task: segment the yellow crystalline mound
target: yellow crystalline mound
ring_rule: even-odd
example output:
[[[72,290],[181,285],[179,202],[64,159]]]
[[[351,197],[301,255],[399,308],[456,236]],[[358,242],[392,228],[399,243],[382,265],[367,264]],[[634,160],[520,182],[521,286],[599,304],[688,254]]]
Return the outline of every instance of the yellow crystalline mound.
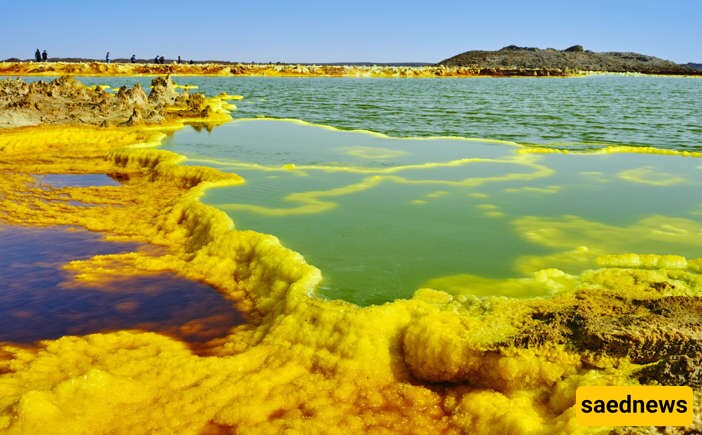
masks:
[[[556,253],[537,256],[526,256],[518,259],[516,265],[518,270],[523,273],[530,273],[547,268],[558,268],[571,273],[578,272],[597,266],[609,266],[608,262],[613,262],[611,266],[628,264],[633,267],[685,268],[679,255],[652,255],[626,254],[637,246],[656,247],[662,244],[666,246],[676,246],[686,250],[702,252],[702,225],[698,220],[658,215],[646,217],[627,226],[617,226],[589,220],[576,216],[566,215],[559,218],[545,218],[534,216],[526,216],[516,219],[513,224],[518,233],[527,240],[539,245],[558,250]],[[609,253],[617,253],[614,257]]]
[[[523,395],[517,395],[513,400],[498,392],[481,391],[464,395],[454,410],[455,414],[454,419],[464,427],[471,427],[476,433],[483,434],[494,433],[494,428],[499,427],[507,433],[517,433],[522,434],[539,433],[543,431],[544,419],[534,410],[532,401]]]
[[[557,269],[544,269],[534,272],[529,278],[492,279],[470,274],[462,274],[436,278],[425,283],[423,287],[431,288],[446,291],[455,295],[492,296],[496,295],[514,297],[532,297],[539,294],[546,295],[555,294],[567,290],[574,289],[576,278]]]
[[[685,257],[674,255],[658,255],[623,254],[619,255],[611,255],[601,256],[596,259],[596,264],[600,266],[613,267],[651,268],[682,269],[687,269],[688,263]]]
[[[467,382],[473,385],[497,389],[501,391],[534,387],[541,385],[551,385],[567,374],[575,373],[579,366],[579,357],[559,350],[536,352],[530,350],[506,351],[501,349],[496,345],[506,338],[507,334],[516,332],[515,326],[500,321],[489,316],[483,321],[468,317],[435,314],[422,317],[408,326],[404,339],[403,346],[406,361],[414,376],[432,382]]]
[[[370,343],[363,344],[364,337],[345,338],[342,329],[332,333],[338,317],[327,313],[328,319],[317,319],[316,337],[308,331],[297,331],[295,336],[285,327],[288,340],[270,340],[235,356],[201,357],[194,355],[181,343],[155,334],[122,332],[111,334],[96,334],[80,338],[67,337],[48,343],[45,349],[34,351],[14,350],[16,354],[9,375],[4,376],[0,389],[0,410],[13,415],[9,433],[34,433],[42,427],[64,427],[67,433],[89,433],[95,431],[145,433],[154,431],[197,432],[209,424],[238,426],[246,433],[275,432],[284,428],[322,432],[334,429],[335,425],[343,425],[344,430],[390,429],[400,432],[404,424],[411,424],[419,430],[436,430],[446,426],[438,407],[438,395],[424,388],[387,381],[387,368],[392,366],[382,356],[382,350],[388,348],[387,335],[379,331],[380,342],[372,337]],[[363,370],[353,369],[354,377],[342,372],[355,364],[360,352],[370,352]],[[333,344],[339,340],[351,342],[346,345]],[[307,320],[306,316],[300,316],[297,323]]]
[[[160,138],[162,134],[154,131],[142,130],[132,130],[121,128],[101,128],[85,126],[81,127],[53,126],[45,126],[41,128],[25,127],[2,131],[0,135],[0,149],[5,153],[11,153],[15,155],[27,152],[36,155],[42,147],[45,152],[54,153],[60,156],[71,152],[62,145],[71,141],[77,148],[83,144],[90,145],[92,153],[99,153],[114,147],[130,145]]]

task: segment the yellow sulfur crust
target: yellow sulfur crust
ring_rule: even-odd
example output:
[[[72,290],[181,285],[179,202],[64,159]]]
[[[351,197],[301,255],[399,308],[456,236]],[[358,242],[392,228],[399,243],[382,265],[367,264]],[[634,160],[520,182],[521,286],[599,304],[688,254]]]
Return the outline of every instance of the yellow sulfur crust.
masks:
[[[269,64],[223,64],[219,63],[189,64],[140,64],[89,62],[0,62],[0,75],[53,75],[66,74],[86,76],[119,76],[162,75],[173,74],[185,76],[262,76],[285,77],[365,77],[388,78],[394,77],[413,78],[496,76],[581,76],[587,73],[565,71],[557,68],[494,68],[484,69],[468,67],[444,66],[418,66],[414,67],[402,66],[321,65]]]

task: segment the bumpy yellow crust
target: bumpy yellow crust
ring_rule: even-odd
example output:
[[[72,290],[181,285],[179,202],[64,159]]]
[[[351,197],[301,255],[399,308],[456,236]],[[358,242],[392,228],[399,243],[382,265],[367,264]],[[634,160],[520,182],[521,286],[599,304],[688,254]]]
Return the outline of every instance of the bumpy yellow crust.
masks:
[[[496,68],[484,69],[468,67],[441,66],[419,66],[415,67],[397,66],[321,65],[267,64],[220,64],[216,63],[194,64],[132,64],[93,62],[0,62],[0,75],[43,75],[47,76],[65,74],[87,76],[136,76],[143,75],[147,76],[172,74],[186,76],[263,76],[286,77],[363,77],[390,78],[395,77],[414,78],[491,76],[563,76],[582,75],[585,73],[564,71],[560,69],[534,68]]]

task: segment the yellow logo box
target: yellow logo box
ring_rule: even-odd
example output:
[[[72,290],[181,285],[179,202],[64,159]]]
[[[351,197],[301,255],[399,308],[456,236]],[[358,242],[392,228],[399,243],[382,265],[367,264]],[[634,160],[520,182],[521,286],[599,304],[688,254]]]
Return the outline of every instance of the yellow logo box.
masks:
[[[576,419],[579,424],[585,426],[689,426],[693,420],[693,389],[687,386],[581,386],[576,391]]]

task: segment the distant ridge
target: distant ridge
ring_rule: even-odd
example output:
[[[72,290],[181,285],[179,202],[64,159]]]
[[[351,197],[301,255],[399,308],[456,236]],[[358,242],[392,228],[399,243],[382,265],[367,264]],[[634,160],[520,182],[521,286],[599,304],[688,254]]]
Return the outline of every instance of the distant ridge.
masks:
[[[483,69],[489,68],[494,69],[558,69],[564,71],[631,72],[649,74],[701,74],[700,70],[696,69],[691,65],[682,65],[666,60],[641,54],[628,52],[608,52],[598,53],[586,50],[580,45],[575,45],[563,50],[558,50],[551,48],[543,49],[510,45],[496,51],[467,51],[439,62],[439,65],[465,67]]]
[[[247,65],[292,67],[297,66],[309,67],[313,66],[332,67],[349,66],[354,67],[409,68],[453,67],[459,69],[455,76],[468,75],[507,76],[566,76],[590,71],[601,72],[630,72],[647,74],[702,75],[702,64],[698,63],[677,64],[671,61],[632,52],[612,52],[598,53],[586,50],[578,44],[563,50],[558,50],[551,48],[543,49],[510,45],[496,51],[473,50],[462,53],[435,64],[420,62],[378,62],[362,61],[340,62],[252,62],[209,60],[193,60],[186,58],[182,59],[183,64],[235,66]],[[65,62],[71,63],[104,64],[104,59],[69,57],[50,57],[48,63]],[[153,58],[136,59],[136,64],[158,66]],[[8,58],[0,62],[29,63],[34,59]],[[112,64],[127,64],[131,61],[126,58],[114,58]],[[164,64],[172,65],[176,64],[176,59],[164,59]],[[453,75],[440,71],[435,75]]]

